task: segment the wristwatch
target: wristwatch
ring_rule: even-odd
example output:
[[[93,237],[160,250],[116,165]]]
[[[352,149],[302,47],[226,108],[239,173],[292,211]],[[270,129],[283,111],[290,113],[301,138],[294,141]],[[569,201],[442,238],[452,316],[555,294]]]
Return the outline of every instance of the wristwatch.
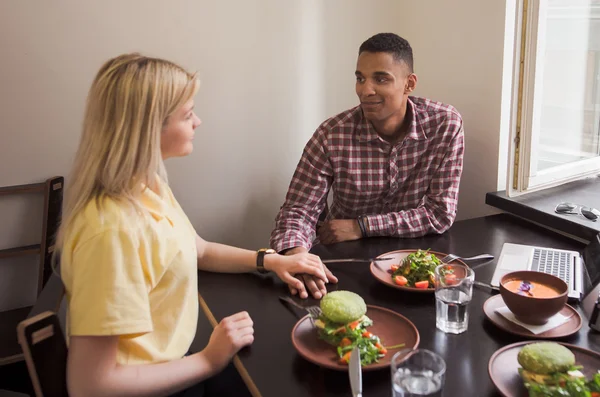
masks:
[[[269,271],[264,268],[264,256],[268,254],[273,254],[277,252],[273,249],[267,248],[262,248],[257,251],[257,258],[256,267],[258,272],[262,274],[269,273],[267,272]]]

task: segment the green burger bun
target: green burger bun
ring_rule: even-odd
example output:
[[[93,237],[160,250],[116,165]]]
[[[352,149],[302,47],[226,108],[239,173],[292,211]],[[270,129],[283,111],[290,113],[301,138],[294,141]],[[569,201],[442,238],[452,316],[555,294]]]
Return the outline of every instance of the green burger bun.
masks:
[[[517,359],[522,368],[519,369],[519,373],[525,382],[544,384],[552,384],[552,374],[557,373],[567,373],[575,364],[575,356],[569,349],[557,343],[551,342],[539,342],[528,344],[522,348],[518,354]]]
[[[342,324],[346,324],[359,319],[365,315],[367,308],[363,298],[357,294],[349,291],[334,291],[327,294],[321,299],[320,306],[324,316],[331,322]]]

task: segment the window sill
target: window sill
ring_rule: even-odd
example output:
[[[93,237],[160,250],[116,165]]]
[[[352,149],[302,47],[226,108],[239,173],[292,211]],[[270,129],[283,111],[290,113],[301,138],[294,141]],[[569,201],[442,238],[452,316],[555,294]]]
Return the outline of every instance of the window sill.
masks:
[[[593,222],[579,215],[563,215],[553,212],[556,205],[561,202],[569,202],[600,209],[600,176],[572,182],[559,186],[512,198],[507,196],[506,191],[490,192],[486,194],[486,204],[528,220],[579,238],[590,242],[600,231],[600,220]]]

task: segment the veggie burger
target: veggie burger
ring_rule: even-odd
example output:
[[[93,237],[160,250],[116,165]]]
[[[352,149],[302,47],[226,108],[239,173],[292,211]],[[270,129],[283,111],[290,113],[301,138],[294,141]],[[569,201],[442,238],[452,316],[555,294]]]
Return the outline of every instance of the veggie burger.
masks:
[[[319,338],[336,347],[340,364],[348,364],[351,352],[355,346],[359,346],[362,366],[376,362],[386,354],[387,350],[381,343],[380,339],[366,329],[373,324],[373,320],[366,316],[367,308],[363,298],[355,293],[348,291],[333,291],[323,297],[320,304],[322,315],[313,322],[318,331]],[[404,345],[393,346],[400,347]]]

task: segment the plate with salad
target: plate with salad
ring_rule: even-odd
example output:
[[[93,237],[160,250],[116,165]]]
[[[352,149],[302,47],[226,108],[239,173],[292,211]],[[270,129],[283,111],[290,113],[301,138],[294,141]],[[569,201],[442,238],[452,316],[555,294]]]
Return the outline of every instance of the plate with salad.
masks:
[[[391,357],[398,351],[405,348],[417,348],[420,338],[418,331],[412,322],[405,317],[391,310],[366,304],[360,296],[350,291],[334,291],[327,294],[320,302],[322,313],[321,317],[314,318],[308,315],[299,320],[294,327],[291,334],[293,346],[303,358],[319,366],[333,370],[348,371],[348,365],[352,349],[357,345],[361,353],[362,370],[367,371],[388,368],[391,362]]]
[[[371,273],[377,280],[386,285],[399,289],[412,292],[427,293],[431,293],[435,292],[434,279],[434,269],[441,263],[441,259],[447,255],[447,254],[427,249],[411,249],[407,250],[400,250],[384,253],[380,257],[393,257],[394,259],[375,263],[371,263],[370,268]],[[454,263],[457,262],[466,265],[462,260],[455,260]]]
[[[503,347],[493,354],[489,361],[488,370],[491,379],[502,396],[509,397],[551,397],[555,396],[578,397],[600,397],[600,353],[571,344],[545,341],[540,340],[531,342],[519,342]]]

